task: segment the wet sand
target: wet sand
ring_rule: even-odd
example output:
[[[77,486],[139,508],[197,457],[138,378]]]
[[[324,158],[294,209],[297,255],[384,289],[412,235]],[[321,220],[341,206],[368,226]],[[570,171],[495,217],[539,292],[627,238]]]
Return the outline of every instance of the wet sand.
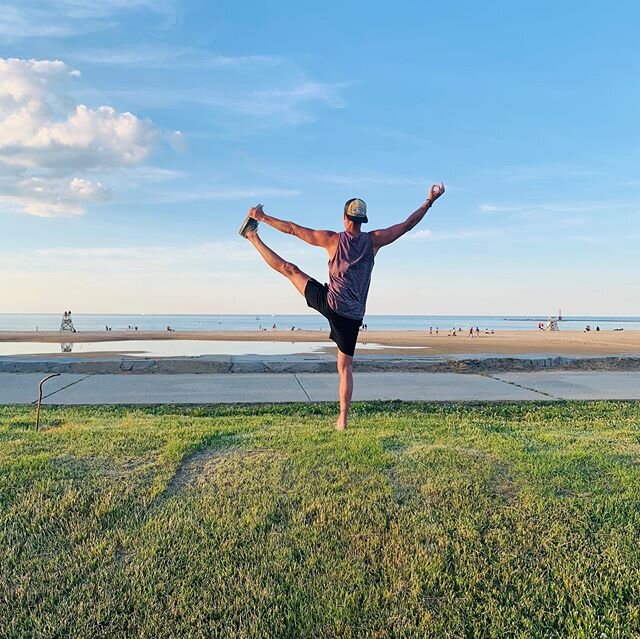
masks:
[[[381,354],[414,355],[487,354],[519,355],[539,353],[543,354],[599,356],[631,354],[640,354],[640,331],[605,331],[595,332],[571,331],[545,332],[533,331],[499,331],[492,335],[481,334],[472,338],[463,333],[454,337],[441,332],[438,336],[419,331],[369,331],[360,333],[359,342],[384,346],[374,352]],[[25,342],[68,343],[143,340],[183,340],[293,342],[327,342],[328,349],[334,346],[328,339],[328,331],[282,331],[173,331],[114,331],[63,333],[57,332],[20,332],[0,331],[0,342]]]

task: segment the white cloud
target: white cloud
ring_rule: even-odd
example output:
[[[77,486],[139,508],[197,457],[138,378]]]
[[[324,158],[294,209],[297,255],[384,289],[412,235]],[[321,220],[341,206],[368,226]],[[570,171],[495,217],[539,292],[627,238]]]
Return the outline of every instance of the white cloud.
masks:
[[[84,213],[87,202],[109,199],[109,190],[100,183],[77,174],[134,166],[144,161],[163,136],[153,123],[127,112],[121,113],[110,106],[101,106],[95,109],[74,102],[64,91],[65,85],[80,74],[59,60],[0,59],[0,166],[4,165],[5,175],[0,185],[0,200],[29,214],[43,216],[78,215]],[[15,177],[14,181],[7,177],[11,173]]]
[[[433,239],[433,232],[429,229],[424,229],[415,232],[409,235],[409,239]]]
[[[185,152],[188,147],[187,141],[184,135],[181,131],[175,131],[170,134],[169,139],[170,144],[174,150],[181,152]]]
[[[99,182],[95,182],[95,183],[85,179],[74,177],[70,183],[70,188],[71,192],[86,200],[100,200],[109,199],[111,193]]]
[[[110,190],[106,188],[99,182],[94,182],[81,178],[63,179],[51,178],[29,177],[18,181],[13,185],[4,187],[0,193],[0,200],[11,204],[29,214],[40,217],[71,217],[81,215],[85,212],[86,203],[91,202],[104,201],[110,198]]]

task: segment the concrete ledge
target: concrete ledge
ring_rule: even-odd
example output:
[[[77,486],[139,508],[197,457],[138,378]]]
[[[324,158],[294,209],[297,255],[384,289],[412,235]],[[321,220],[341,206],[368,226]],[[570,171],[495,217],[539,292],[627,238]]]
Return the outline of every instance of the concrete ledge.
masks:
[[[312,356],[214,356],[167,358],[82,358],[76,357],[40,359],[32,357],[0,357],[0,373],[63,373],[84,375],[117,374],[223,374],[276,373],[280,374],[313,373],[336,373],[336,363],[333,357],[324,355]],[[480,356],[445,356],[439,357],[359,355],[354,359],[354,369],[359,372],[447,372],[464,373],[521,372],[545,370],[624,371],[640,371],[640,355],[600,357],[571,357],[548,355],[503,356],[487,354]]]

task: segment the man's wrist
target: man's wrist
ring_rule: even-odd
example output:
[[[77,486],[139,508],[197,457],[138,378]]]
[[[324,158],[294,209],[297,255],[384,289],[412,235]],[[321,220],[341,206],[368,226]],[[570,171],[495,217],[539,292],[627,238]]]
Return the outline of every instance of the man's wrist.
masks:
[[[423,205],[426,208],[424,209],[429,209],[433,204],[433,200],[432,200],[429,198],[427,198]]]

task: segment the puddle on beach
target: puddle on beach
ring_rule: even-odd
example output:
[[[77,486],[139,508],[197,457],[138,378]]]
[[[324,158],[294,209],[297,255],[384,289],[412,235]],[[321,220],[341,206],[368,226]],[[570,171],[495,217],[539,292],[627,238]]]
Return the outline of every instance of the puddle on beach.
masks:
[[[324,353],[334,346],[329,342],[284,342],[250,341],[160,340],[135,340],[127,341],[63,343],[15,342],[0,342],[0,356],[43,355],[58,355],[69,357],[102,354],[106,356],[149,357],[183,357],[209,355],[282,355]],[[357,350],[377,350],[391,347],[379,344],[357,344]],[[408,350],[425,347],[401,347],[393,346],[394,349],[401,348]]]

